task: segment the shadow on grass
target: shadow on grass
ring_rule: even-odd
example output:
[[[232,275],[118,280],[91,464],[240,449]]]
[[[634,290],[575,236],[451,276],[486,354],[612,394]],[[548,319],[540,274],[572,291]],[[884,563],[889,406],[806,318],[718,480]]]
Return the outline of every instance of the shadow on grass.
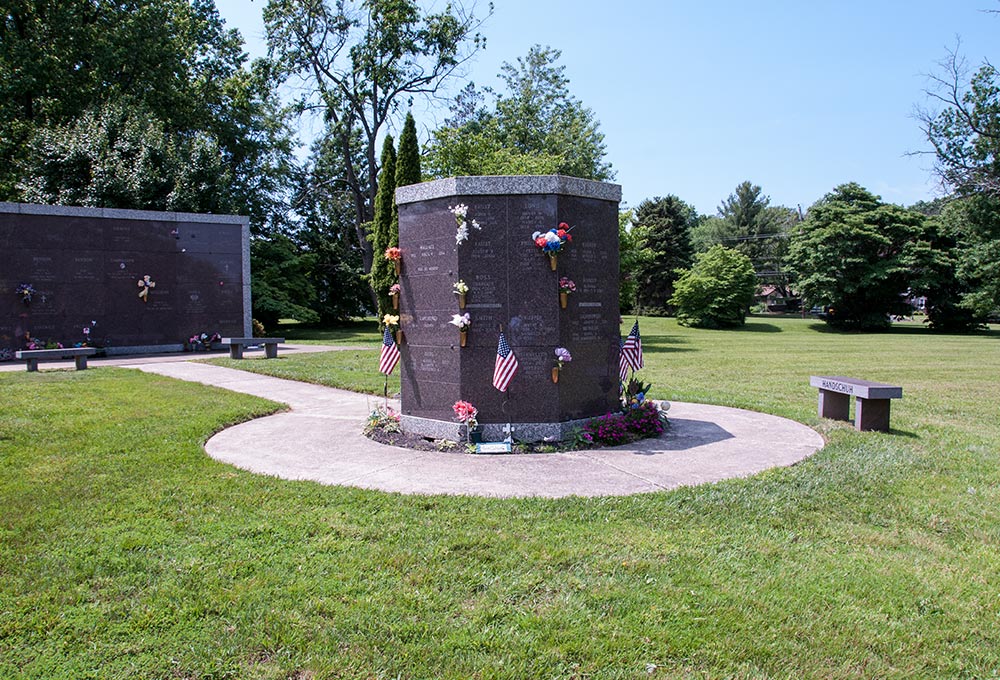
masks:
[[[674,353],[679,352],[686,352],[697,351],[692,347],[684,347],[678,346],[690,344],[688,340],[676,336],[668,335],[642,335],[642,342],[644,354]]]
[[[935,331],[926,326],[911,324],[895,324],[883,329],[872,329],[866,330],[838,328],[822,322],[818,322],[808,325],[809,329],[816,332],[837,335],[855,336],[866,335],[882,336],[887,335],[920,335],[932,337],[948,337],[965,338],[969,337],[1000,338],[1000,330],[992,329],[976,330],[965,332],[957,332]]]
[[[289,342],[304,341],[343,342],[360,342],[371,341],[379,337],[378,323],[373,319],[358,319],[334,325],[312,324],[304,324],[296,322],[282,323],[279,327],[280,334]]]

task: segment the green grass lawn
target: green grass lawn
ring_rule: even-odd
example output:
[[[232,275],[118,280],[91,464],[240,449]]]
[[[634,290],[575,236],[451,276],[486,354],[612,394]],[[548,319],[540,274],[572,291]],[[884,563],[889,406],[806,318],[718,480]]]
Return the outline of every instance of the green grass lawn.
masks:
[[[0,376],[0,678],[368,678],[929,677],[986,678],[1000,675],[1000,401],[1000,333],[939,337],[915,327],[877,335],[830,333],[806,320],[753,319],[739,332],[680,329],[672,320],[642,319],[643,345],[655,397],[741,406],[788,416],[820,427],[831,443],[801,464],[740,480],[628,498],[498,500],[446,497],[412,497],[258,477],[209,460],[200,446],[218,428],[274,409],[263,400],[119,369]],[[856,433],[846,425],[818,424],[809,374],[843,374],[903,384],[905,397],[893,405],[893,434]],[[367,361],[367,353],[346,351],[266,362],[319,382],[340,364]]]

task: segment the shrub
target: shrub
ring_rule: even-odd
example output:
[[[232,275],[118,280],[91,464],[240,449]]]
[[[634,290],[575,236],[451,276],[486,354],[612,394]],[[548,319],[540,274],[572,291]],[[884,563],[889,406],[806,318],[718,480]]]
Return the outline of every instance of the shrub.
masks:
[[[669,302],[677,308],[676,316],[681,325],[706,328],[722,328],[743,325],[756,288],[756,277],[752,263],[749,258],[735,250],[716,245],[706,252],[695,256],[695,263],[690,270],[678,270],[682,273],[675,284],[675,291]]]

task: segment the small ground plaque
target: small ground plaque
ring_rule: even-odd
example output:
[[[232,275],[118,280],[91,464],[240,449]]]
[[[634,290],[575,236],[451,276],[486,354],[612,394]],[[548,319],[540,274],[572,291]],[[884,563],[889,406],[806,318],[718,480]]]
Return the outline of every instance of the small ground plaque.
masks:
[[[481,443],[476,445],[476,454],[496,454],[511,453],[511,444],[507,442],[489,442],[487,443]]]

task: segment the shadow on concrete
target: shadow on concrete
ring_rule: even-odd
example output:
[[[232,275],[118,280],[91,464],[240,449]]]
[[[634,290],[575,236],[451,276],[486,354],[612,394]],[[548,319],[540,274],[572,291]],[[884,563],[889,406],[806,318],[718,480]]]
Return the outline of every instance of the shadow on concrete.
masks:
[[[653,455],[675,451],[682,451],[734,438],[732,434],[715,423],[710,421],[697,420],[669,417],[669,429],[658,438],[641,440],[630,444],[629,448],[637,455]]]

